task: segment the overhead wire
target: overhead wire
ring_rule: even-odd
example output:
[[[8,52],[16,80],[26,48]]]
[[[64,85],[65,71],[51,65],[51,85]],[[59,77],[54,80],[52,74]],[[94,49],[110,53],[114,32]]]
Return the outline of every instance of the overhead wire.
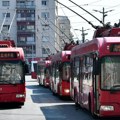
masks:
[[[49,25],[49,28],[55,32],[55,33],[59,35],[53,28]],[[46,24],[46,22],[40,17],[38,18]],[[60,48],[62,49],[60,45],[58,44],[56,40],[55,41]],[[42,24],[42,23],[41,22],[41,24]],[[57,49],[57,51],[58,51],[58,50]]]

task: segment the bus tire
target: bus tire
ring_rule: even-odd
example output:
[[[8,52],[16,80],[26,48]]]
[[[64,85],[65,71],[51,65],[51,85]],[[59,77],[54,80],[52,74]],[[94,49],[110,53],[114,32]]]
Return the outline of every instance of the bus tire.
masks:
[[[89,103],[89,110],[92,115],[92,109],[91,100],[90,93],[89,95],[89,99],[88,97]]]
[[[89,95],[89,110],[93,118],[98,118],[94,113],[94,111],[92,109],[92,104],[90,94]]]

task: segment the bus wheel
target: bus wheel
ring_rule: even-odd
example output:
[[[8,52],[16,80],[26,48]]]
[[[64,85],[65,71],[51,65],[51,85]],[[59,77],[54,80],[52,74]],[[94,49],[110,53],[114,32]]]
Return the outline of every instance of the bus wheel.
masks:
[[[94,114],[94,110],[93,112],[92,107],[91,98],[89,94],[89,110],[93,118],[99,118]]]
[[[91,99],[90,94],[89,96],[89,100],[88,98],[89,102],[89,110],[92,115],[92,110]]]

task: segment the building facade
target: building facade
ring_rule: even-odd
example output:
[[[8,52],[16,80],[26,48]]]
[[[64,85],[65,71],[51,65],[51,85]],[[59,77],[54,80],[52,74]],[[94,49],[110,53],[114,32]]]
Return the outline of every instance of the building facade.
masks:
[[[54,53],[56,52],[55,45],[55,28],[57,12],[57,8],[54,0],[0,0],[0,9],[1,7],[0,16],[0,39],[13,39],[16,43],[18,47],[22,47],[23,48],[25,53],[26,59],[29,59],[40,58],[48,56],[48,54]]]
[[[33,59],[39,60],[46,57],[50,54],[56,53],[57,51],[61,51],[65,45],[65,41],[69,43],[72,38],[72,36],[70,30],[70,22],[67,16],[58,16],[58,7],[57,3],[53,0],[0,0],[0,38],[1,40],[8,39],[13,39],[18,47],[22,47],[24,50],[25,56],[28,61],[35,60]]]
[[[58,16],[57,19],[57,25],[59,29],[58,30],[57,41],[59,44],[59,46],[57,45],[56,44],[57,48],[63,49],[65,45],[65,43],[69,43],[73,40],[73,36],[70,30],[71,28],[71,26],[69,18],[66,16]]]

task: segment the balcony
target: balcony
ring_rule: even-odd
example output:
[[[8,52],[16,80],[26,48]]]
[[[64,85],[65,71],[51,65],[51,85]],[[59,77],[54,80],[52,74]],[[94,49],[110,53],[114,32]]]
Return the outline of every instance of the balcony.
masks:
[[[16,5],[16,9],[35,9],[35,5]]]
[[[26,34],[35,33],[35,30],[31,30],[25,29],[27,30],[17,30],[17,33],[21,33]]]
[[[29,17],[26,17],[22,18],[17,18],[18,23],[20,21],[35,21],[35,18]]]
[[[35,45],[36,43],[35,44],[35,39],[34,38],[32,39],[32,38],[27,41],[25,40],[23,41],[19,39],[18,38],[17,43],[20,45],[24,45],[22,46],[27,45]]]

